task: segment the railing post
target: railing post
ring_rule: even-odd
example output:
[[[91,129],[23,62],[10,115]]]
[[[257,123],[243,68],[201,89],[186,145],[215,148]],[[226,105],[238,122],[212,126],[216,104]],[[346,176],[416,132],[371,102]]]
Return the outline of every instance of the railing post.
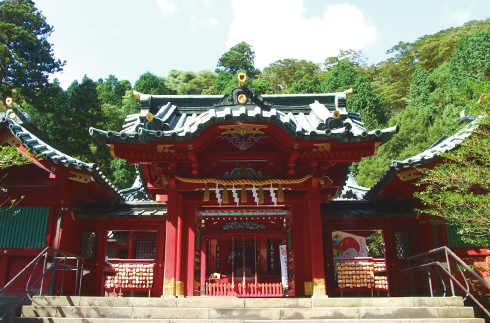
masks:
[[[62,279],[60,291],[60,296],[62,296],[64,284],[65,273],[66,263],[66,259],[67,257],[65,253],[64,257],[62,271],[63,271],[62,275]]]
[[[448,272],[452,275],[450,263],[450,259],[449,259],[447,250],[445,248],[444,253],[445,251],[446,260],[448,268]],[[454,280],[450,279],[450,284],[453,298],[455,295],[454,286],[453,281]]]
[[[44,254],[44,259],[43,270],[43,274],[46,270],[47,260],[48,252],[47,250]],[[44,275],[41,281],[40,294],[41,297],[43,295],[44,279]]]
[[[78,282],[79,274],[79,260],[77,257],[76,262],[76,271],[75,288],[75,295],[78,296],[77,293]]]
[[[430,267],[428,267],[428,274],[429,286],[431,297],[435,296],[433,294],[432,282],[431,278]],[[428,255],[426,255],[426,263],[428,263]]]

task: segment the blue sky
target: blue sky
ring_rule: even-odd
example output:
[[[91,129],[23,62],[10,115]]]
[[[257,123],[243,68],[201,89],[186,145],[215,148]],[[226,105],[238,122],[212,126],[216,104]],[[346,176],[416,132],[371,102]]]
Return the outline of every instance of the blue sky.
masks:
[[[53,46],[55,57],[66,61],[64,73],[56,75],[64,89],[75,80],[81,81],[84,75],[96,80],[114,74],[119,80],[128,79],[133,85],[140,75],[148,71],[159,76],[167,76],[171,69],[191,71],[214,70],[219,57],[237,42],[245,41],[254,47],[256,53],[255,66],[262,69],[278,59],[290,58],[305,59],[318,63],[322,62],[328,57],[337,55],[340,49],[362,50],[373,64],[387,59],[386,51],[401,41],[412,42],[421,36],[433,34],[441,30],[462,25],[469,20],[484,20],[490,17],[490,0],[413,0],[409,1],[387,0],[352,0],[348,1],[326,0],[142,0],[34,0],[36,5],[55,30],[49,39]]]

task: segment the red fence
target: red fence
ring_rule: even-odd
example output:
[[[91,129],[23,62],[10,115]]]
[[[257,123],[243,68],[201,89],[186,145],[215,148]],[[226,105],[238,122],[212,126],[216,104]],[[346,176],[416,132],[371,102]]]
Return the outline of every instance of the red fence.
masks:
[[[283,297],[283,289],[281,283],[246,283],[245,286],[241,283],[236,284],[226,283],[206,283],[206,296],[227,296],[250,297]]]

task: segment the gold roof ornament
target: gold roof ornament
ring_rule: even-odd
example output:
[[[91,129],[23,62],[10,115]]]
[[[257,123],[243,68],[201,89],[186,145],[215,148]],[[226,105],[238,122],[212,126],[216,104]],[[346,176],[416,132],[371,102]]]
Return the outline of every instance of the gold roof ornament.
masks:
[[[242,86],[243,87],[246,81],[247,77],[246,73],[242,73],[244,72],[238,74],[238,80],[240,84],[240,86]]]
[[[140,99],[140,93],[136,91],[133,91],[133,97],[138,100]]]
[[[6,105],[10,108],[12,108],[13,104],[13,102],[12,98],[8,97],[7,97],[5,101]]]
[[[353,95],[353,88],[351,88],[345,91],[347,97],[349,97]]]

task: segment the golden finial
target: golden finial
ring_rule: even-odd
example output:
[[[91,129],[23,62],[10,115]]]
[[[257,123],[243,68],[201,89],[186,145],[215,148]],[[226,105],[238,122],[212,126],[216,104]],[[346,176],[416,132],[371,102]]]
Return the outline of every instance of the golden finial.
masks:
[[[353,95],[353,88],[351,88],[345,91],[347,97],[349,97]]]
[[[238,74],[238,80],[240,84],[240,86],[244,86],[245,82],[247,78],[247,77],[246,73],[242,73],[244,72]]]

